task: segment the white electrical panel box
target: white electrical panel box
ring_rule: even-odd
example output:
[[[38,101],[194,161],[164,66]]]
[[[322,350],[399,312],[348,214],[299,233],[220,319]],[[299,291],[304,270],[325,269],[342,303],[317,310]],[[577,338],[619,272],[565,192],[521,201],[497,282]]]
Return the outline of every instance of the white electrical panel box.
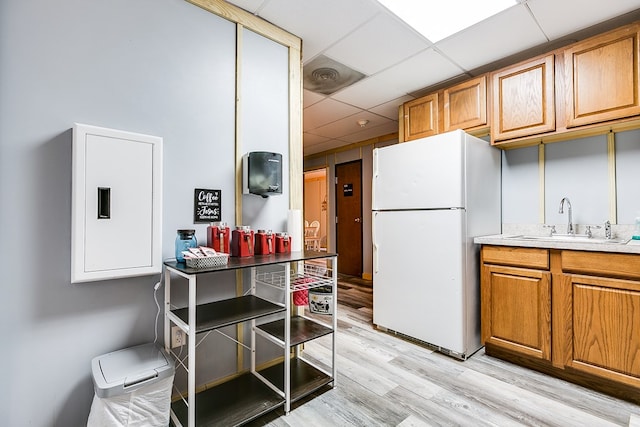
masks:
[[[162,266],[162,138],[158,137],[75,123],[73,132],[71,283],[83,282],[160,273]]]

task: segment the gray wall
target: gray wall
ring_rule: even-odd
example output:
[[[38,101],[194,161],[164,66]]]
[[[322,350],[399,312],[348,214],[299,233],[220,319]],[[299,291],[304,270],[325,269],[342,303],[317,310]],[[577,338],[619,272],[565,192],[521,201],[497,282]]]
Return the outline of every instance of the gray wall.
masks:
[[[636,217],[640,216],[640,130],[621,133],[616,135],[616,170],[618,222],[622,224],[633,224]]]
[[[289,177],[288,173],[289,159],[288,147],[289,133],[288,106],[289,102],[288,79],[288,49],[250,31],[244,29],[242,36],[241,94],[240,94],[242,113],[240,143],[242,153],[257,151],[276,152],[282,154],[283,178],[283,194],[264,197],[248,194],[242,196],[242,224],[251,226],[254,231],[261,229],[277,232],[286,231],[286,222],[289,205]],[[269,341],[257,335],[256,344],[256,362],[260,364],[276,357],[284,357],[283,350]],[[272,300],[284,301],[283,293],[271,292],[265,285],[257,288],[258,294]],[[246,290],[251,282],[250,270],[244,270],[243,285]],[[250,368],[250,352],[245,350],[243,354],[245,367]],[[249,337],[251,326],[247,323],[244,331],[245,337]],[[265,322],[276,320],[277,316],[260,319]],[[276,267],[276,271],[283,271],[282,267]]]
[[[544,169],[540,171],[538,147],[522,148],[503,152],[503,224],[534,224],[538,223],[567,224],[567,213],[558,214],[560,200],[567,196],[572,203],[574,224],[600,224],[607,220],[619,224],[632,224],[640,209],[640,167],[640,129],[614,134],[615,150],[612,160],[615,167],[615,174],[610,171],[606,135],[597,136],[545,145],[544,150]],[[615,205],[617,214],[613,219],[610,214],[610,205]],[[543,192],[540,187],[540,178],[544,179]],[[541,203],[544,207],[544,214],[540,215]],[[615,193],[609,189],[612,180]],[[559,228],[557,232],[566,232],[565,228]]]
[[[2,333],[11,335],[3,350],[0,401],[3,426],[77,426],[85,424],[93,395],[89,364],[93,356],[153,340],[156,309],[152,290],[160,275],[70,285],[71,151],[71,126],[77,122],[164,137],[164,162],[163,259],[172,257],[176,228],[193,227],[193,188],[222,189],[223,220],[234,225],[235,153],[235,25],[181,0],[111,0],[107,2],[68,0],[3,0],[0,5],[0,227],[2,234],[1,254],[8,268],[3,273]],[[235,293],[233,277],[217,279],[215,291],[199,292],[199,301]],[[214,376],[235,368],[234,351],[208,374]],[[264,216],[264,224],[277,229],[287,213],[271,211]],[[270,144],[272,150],[288,153],[288,138]],[[196,225],[198,239],[204,243],[206,225]],[[123,243],[123,250],[136,249],[134,238]],[[162,287],[157,296],[162,306]],[[205,347],[205,357],[213,357]],[[280,200],[288,201],[287,193]]]
[[[289,161],[288,147],[289,135],[288,106],[289,100],[288,83],[288,50],[283,46],[274,43],[265,38],[245,29],[243,33],[243,50],[241,76],[242,86],[241,100],[242,110],[242,125],[241,141],[242,153],[257,151],[277,152],[283,155],[282,161],[283,169],[283,189],[289,189],[288,169]],[[270,229],[275,232],[286,231],[286,215],[289,205],[289,194],[284,190],[282,195],[275,195],[265,198],[255,195],[243,195],[243,225],[251,225],[253,229]]]
[[[540,195],[539,186],[538,161],[538,146],[503,151],[502,172],[502,221],[512,223],[538,223],[539,202]]]

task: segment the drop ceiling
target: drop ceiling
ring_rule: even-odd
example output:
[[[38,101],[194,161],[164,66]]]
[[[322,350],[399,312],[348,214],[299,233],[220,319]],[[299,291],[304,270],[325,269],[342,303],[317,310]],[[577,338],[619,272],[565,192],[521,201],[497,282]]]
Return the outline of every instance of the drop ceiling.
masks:
[[[231,0],[230,2],[300,37],[303,41],[303,66],[322,55],[366,75],[362,79],[329,95],[325,95],[305,89],[303,93],[303,130],[304,156],[398,132],[398,105],[418,97],[439,86],[468,78],[516,61],[534,53],[539,53],[640,18],[640,0],[518,0],[511,8],[434,44],[416,32],[375,0]],[[362,120],[369,121],[363,128],[357,123]]]

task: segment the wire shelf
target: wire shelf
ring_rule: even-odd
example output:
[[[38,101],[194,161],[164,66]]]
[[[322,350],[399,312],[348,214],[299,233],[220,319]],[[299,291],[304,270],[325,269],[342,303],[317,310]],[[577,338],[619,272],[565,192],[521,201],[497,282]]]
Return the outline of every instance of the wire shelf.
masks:
[[[304,263],[304,271],[290,271],[290,291],[296,291],[310,289],[322,286],[333,286],[332,270],[323,264],[310,264]],[[287,278],[284,271],[278,271],[276,272],[261,272],[256,273],[256,280],[264,284],[281,289],[285,288]]]

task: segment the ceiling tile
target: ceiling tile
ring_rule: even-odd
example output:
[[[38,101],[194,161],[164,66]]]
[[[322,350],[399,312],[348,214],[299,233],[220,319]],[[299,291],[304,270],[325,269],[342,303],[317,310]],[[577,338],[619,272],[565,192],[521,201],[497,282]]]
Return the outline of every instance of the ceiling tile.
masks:
[[[551,39],[555,39],[634,10],[640,8],[640,0],[620,0],[610,1],[594,0],[529,0],[527,4],[546,35]],[[581,13],[575,13],[578,9]]]
[[[403,22],[385,11],[377,15],[369,21],[325,51],[324,54],[365,74],[370,75],[389,67],[405,59],[432,45]]]
[[[304,146],[317,144],[320,143],[328,141],[330,138],[318,135],[313,134],[306,131],[303,135]]]
[[[258,9],[268,0],[227,0],[228,2],[233,4],[251,13],[255,14]]]
[[[378,136],[385,135],[398,132],[398,126],[397,122],[389,122],[379,126],[371,127],[367,126],[364,130],[351,134],[343,136],[341,139],[349,143],[354,143],[378,137]]]
[[[398,107],[404,103],[415,98],[412,96],[408,95],[401,97],[375,107],[368,110],[376,114],[398,121]]]
[[[381,125],[391,123],[390,119],[383,117],[377,115],[369,112],[365,111],[346,117],[313,130],[314,134],[337,139],[343,139],[344,136],[360,132],[364,129],[374,128]],[[356,122],[359,120],[367,120],[370,122],[363,128]]]
[[[360,109],[354,107],[335,100],[328,98],[315,104],[303,110],[303,125],[305,130],[310,130],[322,126],[340,119],[346,116],[358,113]]]
[[[304,154],[305,156],[318,153],[325,151],[330,150],[341,147],[346,145],[344,141],[338,140],[328,140],[328,141],[309,146],[305,145],[304,150]]]
[[[461,74],[462,70],[440,54],[430,48],[408,59],[397,65],[359,82],[333,95],[333,98],[365,109],[369,109],[387,102],[392,99],[407,95],[410,92],[415,91]]]
[[[308,90],[304,90],[303,93],[303,107],[306,108],[326,98],[325,97],[325,96]]]
[[[259,13],[261,17],[302,38],[303,42],[303,60],[307,61],[315,56],[379,12],[381,8],[377,2],[369,0],[333,0],[311,1],[289,0],[270,0]]]
[[[437,49],[467,71],[471,70],[527,49],[547,42],[546,38],[535,22],[525,5],[518,4],[446,39],[436,44]]]

